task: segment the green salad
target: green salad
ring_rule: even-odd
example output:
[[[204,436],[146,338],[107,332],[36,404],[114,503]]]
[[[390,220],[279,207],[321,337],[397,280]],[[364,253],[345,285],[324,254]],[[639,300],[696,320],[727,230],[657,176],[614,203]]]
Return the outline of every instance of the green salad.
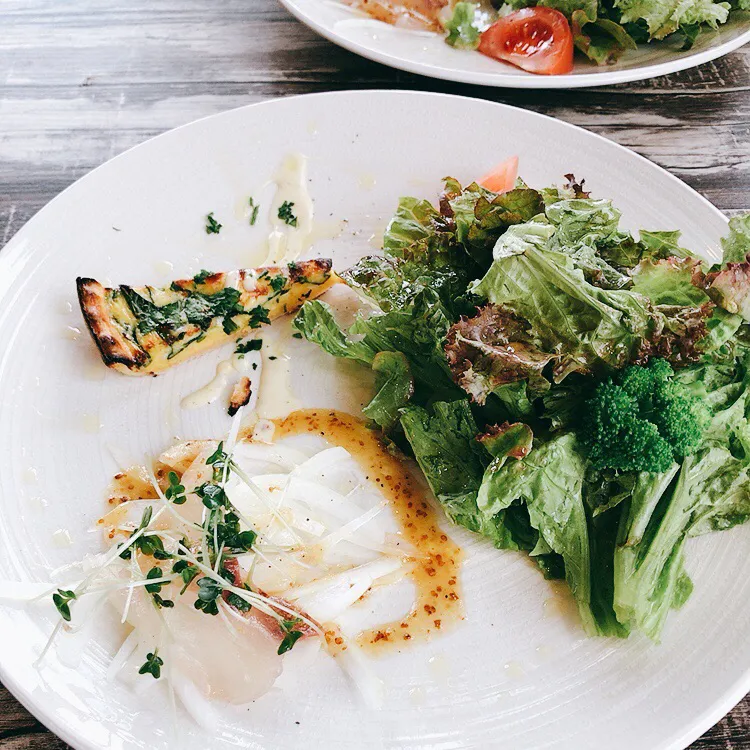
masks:
[[[334,356],[352,359],[375,370],[377,392],[363,411],[396,446],[414,456],[450,520],[489,539],[498,548],[527,553],[546,577],[567,580],[587,634],[624,637],[639,630],[657,641],[670,609],[681,607],[693,589],[685,567],[685,543],[690,537],[735,526],[750,519],[750,260],[750,214],[730,220],[722,265],[708,265],[681,247],[678,231],[641,231],[638,238],[619,228],[620,214],[610,200],[592,197],[569,175],[566,186],[535,190],[518,181],[515,189],[496,195],[475,183],[465,187],[448,177],[437,208],[424,199],[402,198],[385,234],[383,255],[363,258],[342,277],[370,303],[348,330],[342,330],[324,300],[307,301],[293,322],[298,332]]]
[[[548,8],[561,13],[567,19],[575,48],[593,62],[599,65],[614,63],[628,50],[636,49],[638,45],[666,39],[684,50],[690,49],[704,29],[716,29],[727,21],[733,12],[750,10],[750,0],[539,0],[506,0],[469,2],[462,0],[453,5],[452,12],[445,24],[445,42],[458,49],[478,49],[486,54],[506,60],[523,67],[521,63],[506,54],[493,52],[491,43],[483,42],[482,38],[490,27],[519,10],[529,8]],[[514,40],[523,37],[523,32],[517,28],[503,38]],[[531,68],[532,72],[546,72]]]

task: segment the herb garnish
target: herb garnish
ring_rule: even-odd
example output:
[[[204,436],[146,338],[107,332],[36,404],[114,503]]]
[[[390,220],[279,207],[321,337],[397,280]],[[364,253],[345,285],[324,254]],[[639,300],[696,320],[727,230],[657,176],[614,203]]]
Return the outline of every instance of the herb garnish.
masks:
[[[201,498],[204,506],[210,510],[214,510],[222,506],[226,505],[227,497],[223,487],[217,484],[206,482],[194,490],[196,495]]]
[[[170,608],[174,607],[174,601],[167,599],[163,599],[160,595],[161,588],[167,583],[163,582],[157,582],[159,583],[147,584],[145,586],[146,591],[151,594],[157,608]],[[146,576],[147,581],[148,580],[163,578],[163,573],[160,567],[153,567],[148,572]]]
[[[184,585],[180,592],[181,596],[199,573],[198,568],[185,560],[177,560],[172,567],[172,573],[180,575],[183,581]]]
[[[212,211],[206,216],[206,221],[205,232],[208,234],[218,234],[222,228],[222,224],[216,221]]]
[[[223,591],[223,586],[215,580],[206,576],[198,580],[198,598],[194,604],[195,609],[211,615],[218,615],[218,610],[217,599]]]
[[[258,216],[259,208],[259,204],[256,204],[253,198],[254,197],[250,197],[248,202],[251,212],[249,222],[251,226],[255,225]]]
[[[203,269],[198,273],[193,278],[194,283],[199,284],[204,284],[209,277],[214,275],[213,272]]]
[[[249,318],[248,325],[252,328],[257,328],[261,326],[261,324],[270,324],[270,320],[268,311],[264,306],[259,306],[249,311]]]
[[[294,202],[284,201],[278,210],[278,218],[285,222],[288,226],[297,227],[297,218],[292,211],[294,204]]]
[[[277,293],[281,291],[284,287],[286,283],[286,279],[284,275],[278,275],[270,279],[270,285],[273,291]]]
[[[161,676],[161,668],[165,662],[158,656],[158,648],[155,648],[153,653],[148,653],[146,662],[141,666],[138,673],[142,675],[151,674],[156,680]]]
[[[185,495],[185,487],[181,484],[178,475],[173,471],[169,471],[168,476],[169,485],[165,491],[165,497],[176,505],[181,505],[185,503],[187,499]]]
[[[138,331],[143,334],[155,331],[169,343],[177,340],[176,330],[187,324],[196,325],[204,331],[208,329],[216,317],[224,317],[224,330],[229,334],[238,328],[232,319],[232,315],[247,314],[239,302],[241,294],[239,290],[229,287],[208,295],[198,291],[189,292],[176,301],[160,306],[155,304],[149,299],[127,286],[122,286],[121,290],[134,315],[138,320]],[[262,312],[253,314],[253,310],[249,313],[252,320],[258,319],[262,322],[269,322],[267,311],[263,308]]]
[[[303,634],[300,630],[294,629],[301,621],[298,617],[290,620],[281,620],[279,624],[280,628],[285,635],[280,644],[277,653],[281,655],[291,650]]]
[[[245,599],[234,593],[229,593],[226,599],[227,604],[228,604],[239,611],[245,613],[249,611],[253,606],[247,601]]]
[[[246,341],[238,343],[235,349],[235,353],[243,355],[252,351],[259,351],[262,347],[262,339],[251,339]]]
[[[57,593],[53,594],[53,602],[58,611],[65,622],[71,622],[70,602],[78,597],[73,590],[66,590],[58,589]]]
[[[132,555],[132,550],[136,549],[145,555],[152,556],[156,559],[163,560],[170,559],[171,555],[164,550],[163,542],[160,536],[154,534],[149,536],[143,535],[138,537],[132,545],[123,550],[120,554],[121,559],[131,559]],[[151,520],[153,513],[153,506],[148,506],[144,511],[139,526],[131,533],[131,537],[147,527]]]

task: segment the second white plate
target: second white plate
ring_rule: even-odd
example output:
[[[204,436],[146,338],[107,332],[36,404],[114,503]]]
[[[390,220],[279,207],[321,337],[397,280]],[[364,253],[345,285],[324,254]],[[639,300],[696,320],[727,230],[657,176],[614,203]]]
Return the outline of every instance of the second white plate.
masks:
[[[737,13],[717,31],[704,30],[691,51],[680,51],[675,43],[661,42],[638,46],[638,50],[628,51],[616,64],[599,67],[577,56],[572,74],[553,76],[535,75],[472,51],[454,49],[446,43],[441,35],[430,32],[398,28],[370,18],[336,0],[279,0],[283,5],[302,22],[324,37],[348,50],[391,67],[431,77],[470,84],[515,88],[571,88],[608,85],[651,78],[697,66],[727,54],[750,41],[750,13]]]

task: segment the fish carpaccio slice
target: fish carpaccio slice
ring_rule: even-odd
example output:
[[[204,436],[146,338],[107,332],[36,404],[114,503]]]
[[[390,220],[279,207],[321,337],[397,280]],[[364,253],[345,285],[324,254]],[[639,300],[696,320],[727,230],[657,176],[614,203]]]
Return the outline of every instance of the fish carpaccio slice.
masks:
[[[454,0],[343,0],[346,4],[363,11],[375,19],[394,25],[438,31],[442,30],[441,18],[445,13],[444,9],[452,5]]]

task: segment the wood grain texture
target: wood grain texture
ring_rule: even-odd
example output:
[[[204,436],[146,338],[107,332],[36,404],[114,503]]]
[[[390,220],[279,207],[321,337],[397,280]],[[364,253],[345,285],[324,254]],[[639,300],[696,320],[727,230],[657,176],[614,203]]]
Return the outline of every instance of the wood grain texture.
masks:
[[[65,0],[0,0],[0,248],[44,204],[86,172],[141,141],[194,119],[272,97],[351,88],[401,88],[449,92],[517,105],[588,128],[632,149],[670,170],[727,213],[750,209],[750,46],[705,66],[652,80],[599,89],[548,92],[497,90],[446,83],[395,71],[337,48],[301,25],[273,0]],[[0,686],[0,750],[56,750],[67,746],[47,731]],[[694,750],[750,750],[750,699],[746,698],[733,712],[692,746]]]

